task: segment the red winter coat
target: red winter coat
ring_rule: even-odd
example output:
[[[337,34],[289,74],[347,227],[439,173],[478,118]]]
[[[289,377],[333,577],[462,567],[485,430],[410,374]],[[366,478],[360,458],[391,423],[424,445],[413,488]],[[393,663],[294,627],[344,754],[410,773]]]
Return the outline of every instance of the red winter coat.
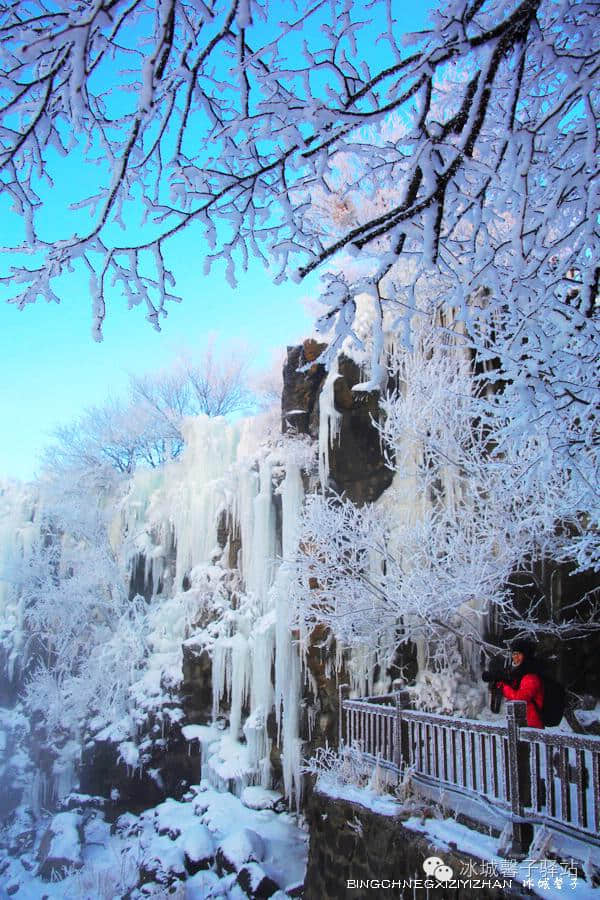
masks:
[[[500,684],[504,698],[508,700],[526,701],[526,712],[527,726],[535,728],[545,728],[541,715],[544,697],[544,687],[542,678],[537,674],[532,672],[523,675],[518,687],[514,688],[508,684],[501,682]]]

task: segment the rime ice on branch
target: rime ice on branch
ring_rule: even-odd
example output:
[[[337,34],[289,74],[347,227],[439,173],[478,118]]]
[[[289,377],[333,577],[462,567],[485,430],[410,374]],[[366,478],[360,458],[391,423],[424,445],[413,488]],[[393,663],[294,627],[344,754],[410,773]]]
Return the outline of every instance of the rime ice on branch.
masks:
[[[253,256],[285,273],[305,274],[318,267],[340,267],[343,252],[354,256],[352,271],[330,271],[323,326],[330,330],[332,357],[347,337],[354,339],[357,293],[369,292],[379,311],[373,322],[373,380],[378,381],[383,317],[389,313],[404,341],[408,339],[418,281],[438,280],[440,296],[455,309],[470,343],[496,365],[497,380],[509,385],[500,402],[510,407],[509,440],[535,428],[546,437],[539,463],[578,479],[593,521],[597,523],[599,472],[595,439],[598,417],[598,207],[597,144],[600,23],[592,0],[449,0],[432,12],[429,30],[405,38],[389,0],[350,4],[345,0],[296,4],[284,22],[272,23],[263,0],[194,6],[180,0],[47,6],[37,0],[11,3],[1,13],[0,162],[4,192],[23,219],[22,242],[10,251],[3,279],[12,301],[22,307],[40,297],[59,300],[59,278],[75,268],[87,273],[97,338],[113,286],[133,305],[144,304],[149,321],[157,328],[175,283],[168,259],[169,238],[194,225],[211,246],[204,265],[223,259],[230,283]],[[86,181],[97,180],[88,197],[64,193],[72,208],[54,217],[57,230],[50,234],[40,218],[49,193],[60,197],[57,153],[88,164]],[[486,315],[474,322],[468,300],[478,289],[487,291]],[[414,260],[416,276],[407,283],[398,277],[397,261]],[[596,564],[597,550],[581,547],[581,564]]]

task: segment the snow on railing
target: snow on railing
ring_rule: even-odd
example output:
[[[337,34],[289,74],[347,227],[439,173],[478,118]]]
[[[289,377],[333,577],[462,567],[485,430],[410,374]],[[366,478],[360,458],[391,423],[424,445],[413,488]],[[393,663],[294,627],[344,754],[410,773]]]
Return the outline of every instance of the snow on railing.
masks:
[[[537,824],[600,847],[600,738],[535,729],[526,727],[526,703],[517,701],[507,703],[507,724],[486,722],[416,711],[408,708],[408,693],[401,691],[375,698],[349,699],[345,696],[349,686],[340,686],[339,744],[356,745],[373,763],[398,774],[409,769],[417,787],[433,788],[443,792],[443,804],[452,808],[465,805],[460,802],[465,797],[474,802],[469,807],[470,818],[478,818],[477,808],[493,810],[512,823],[512,855],[523,855],[532,839],[532,825]]]

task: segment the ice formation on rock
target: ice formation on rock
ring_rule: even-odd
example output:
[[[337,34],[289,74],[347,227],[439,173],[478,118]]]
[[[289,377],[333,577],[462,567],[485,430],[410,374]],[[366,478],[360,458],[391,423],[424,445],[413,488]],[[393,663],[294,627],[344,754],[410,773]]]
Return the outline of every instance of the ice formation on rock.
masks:
[[[287,590],[291,576],[287,564],[295,555],[304,490],[301,472],[312,464],[312,448],[295,439],[269,438],[270,429],[262,416],[236,423],[200,417],[186,423],[186,446],[180,459],[165,466],[161,473],[137,472],[112,532],[124,565],[132,574],[141,557],[145,562],[145,581],[164,591],[170,588],[174,597],[154,596],[152,617],[156,625],[149,638],[154,660],[162,653],[161,667],[167,665],[165,653],[171,648],[170,672],[181,663],[181,644],[186,640],[208,648],[212,658],[213,719],[217,721],[223,709],[229,715],[226,742],[213,741],[206,749],[207,775],[216,785],[233,787],[239,793],[247,783],[271,787],[270,738],[267,729],[269,715],[274,711],[281,748],[286,794],[300,796],[299,706],[301,686],[301,664],[289,624]],[[238,562],[235,596],[215,602],[218,576],[206,579],[211,567],[219,573]],[[226,546],[218,545],[218,520],[227,522]],[[209,626],[202,620],[201,597],[213,615]],[[175,558],[175,574],[169,584],[169,547]],[[236,559],[230,559],[230,545],[237,538],[241,547]],[[276,510],[277,493],[281,495],[280,524]],[[231,749],[242,739],[244,748]]]

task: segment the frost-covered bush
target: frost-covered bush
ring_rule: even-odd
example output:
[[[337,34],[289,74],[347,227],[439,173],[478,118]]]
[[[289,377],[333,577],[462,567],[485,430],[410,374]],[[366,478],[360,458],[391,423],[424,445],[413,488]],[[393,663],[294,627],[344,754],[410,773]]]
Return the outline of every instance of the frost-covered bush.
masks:
[[[328,745],[317,748],[314,755],[306,761],[303,767],[304,772],[318,777],[327,775],[340,785],[354,785],[358,787],[366,787],[371,784],[373,775],[373,763],[365,757],[359,745],[355,743],[351,745],[345,745],[335,750]]]
[[[465,678],[465,673],[455,669],[446,668],[438,671],[433,671],[426,669],[417,674],[414,685],[408,689],[414,706],[418,709],[441,714],[457,714],[471,718],[477,715],[483,705],[483,696],[478,682],[474,684],[471,678],[470,683]]]
[[[40,523],[38,537],[14,577],[23,610],[24,645],[23,650],[27,674],[23,695],[24,702],[34,722],[54,745],[66,745],[72,737],[78,739],[90,717],[101,715],[105,721],[123,716],[130,702],[129,690],[143,663],[146,652],[146,604],[141,596],[130,599],[107,532],[113,504],[118,498],[107,485],[104,493],[92,477],[58,485],[51,480],[46,483],[39,517]]]

